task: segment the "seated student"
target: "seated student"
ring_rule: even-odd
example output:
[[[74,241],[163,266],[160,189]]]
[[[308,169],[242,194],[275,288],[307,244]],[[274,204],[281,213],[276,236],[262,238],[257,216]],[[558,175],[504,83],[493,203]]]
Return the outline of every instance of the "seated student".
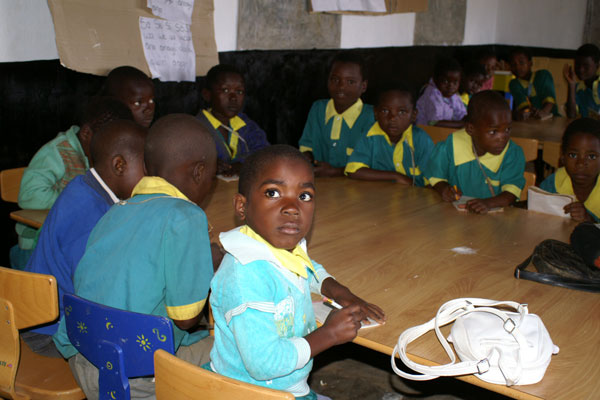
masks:
[[[387,88],[380,93],[374,109],[376,121],[366,135],[360,139],[348,161],[345,172],[350,178],[369,180],[390,180],[400,183],[421,186],[426,184],[422,172],[427,163],[434,146],[433,142],[427,133],[413,124],[417,114],[413,92],[399,86]]]
[[[600,212],[600,185],[598,181],[600,169],[600,121],[589,118],[581,118],[570,123],[564,132],[561,149],[561,158],[563,166],[543,181],[540,187],[548,192],[575,195],[577,200],[564,207],[565,213],[570,214],[572,219],[579,221],[592,221],[599,222]]]
[[[490,50],[485,50],[479,54],[478,61],[485,69],[486,75],[480,89],[481,91],[486,90],[492,90],[494,81],[494,74],[498,67],[498,60],[495,53]]]
[[[469,103],[466,128],[452,134],[444,141],[437,144],[430,158],[426,171],[426,176],[433,187],[442,197],[444,201],[452,202],[464,194],[475,198],[466,203],[467,211],[484,214],[492,208],[507,206],[519,198],[525,183],[524,177],[525,159],[521,147],[510,141],[511,113],[506,101],[499,94],[492,91],[483,91],[474,95]]]
[[[44,222],[37,245],[26,268],[27,271],[52,275],[57,279],[60,306],[58,315],[62,316],[62,294],[73,293],[73,274],[84,252],[90,233],[98,221],[115,202],[129,197],[133,188],[144,175],[143,152],[146,130],[132,121],[118,120],[109,123],[95,132],[90,146],[91,160],[94,166],[84,175],[77,176],[67,185],[54,204]],[[52,336],[57,330],[58,322],[34,330],[22,333],[22,337],[33,351],[47,356],[61,357],[53,343]]]
[[[358,54],[344,51],[337,54],[333,59],[330,65],[328,83],[329,100],[324,99],[315,101],[310,110],[299,144],[300,150],[315,164],[315,176],[342,176],[348,159],[359,139],[368,131],[375,121],[372,106],[363,103],[360,97],[366,91],[368,82],[366,75],[366,68],[363,60]]]
[[[149,129],[144,150],[144,161],[147,173],[135,187],[129,200],[117,203],[101,218],[91,233],[85,252],[75,272],[73,282],[76,295],[101,304],[125,310],[171,318],[174,323],[174,343],[177,356],[197,365],[207,362],[212,341],[207,331],[199,331],[189,334],[186,330],[196,327],[207,297],[213,271],[206,215],[199,206],[210,190],[216,168],[216,154],[214,141],[206,128],[191,115],[173,114],[161,118]],[[70,367],[88,398],[98,398],[98,371],[69,342],[63,317],[53,338],[57,347],[65,358],[69,358]],[[132,398],[154,396],[154,384],[151,378],[137,378],[129,380]]]
[[[483,65],[482,65],[477,62],[468,62],[464,68],[459,89],[460,96],[463,103],[467,106],[471,97],[476,93],[482,90],[481,88],[486,76],[486,71]]]
[[[144,73],[136,68],[129,66],[122,66],[114,69],[109,73],[101,90],[101,94],[103,95],[116,97],[129,107],[136,122],[143,127],[149,127],[154,117],[155,108],[154,91],[154,86],[152,80]]]
[[[527,49],[521,47],[511,50],[509,59],[512,73],[517,77],[509,82],[509,89],[514,101],[514,107],[513,116],[515,120],[524,120],[530,118],[539,119],[551,115],[558,115],[555,91],[552,75],[549,71],[545,70],[532,71],[532,59],[531,55]]]
[[[466,108],[458,93],[459,84],[461,79],[461,66],[454,58],[446,58],[438,61],[435,66],[433,79],[431,78],[423,93],[417,102],[417,107],[418,113],[416,123],[423,125],[433,125],[454,128],[461,128],[465,125],[463,120],[466,114]]]
[[[220,235],[221,242],[227,252],[211,284],[211,302],[215,323],[215,342],[211,355],[210,369],[225,376],[258,385],[290,392],[299,399],[317,399],[315,394],[308,386],[307,379],[312,367],[312,358],[330,347],[350,341],[356,336],[361,321],[369,317],[382,323],[385,318],[384,312],[378,307],[362,300],[328,274],[323,267],[309,258],[304,237],[311,228],[315,204],[315,190],[312,166],[297,149],[284,145],[275,145],[256,152],[247,159],[240,173],[239,191],[234,198],[235,213],[247,224]],[[311,292],[324,295],[337,301],[344,308],[332,311],[322,327],[317,328],[312,305]]]
[[[93,133],[106,123],[116,119],[132,119],[131,111],[117,99],[106,97],[93,97],[87,104],[80,119],[81,127],[74,125],[64,132],[59,133],[55,138],[41,147],[33,157],[25,171],[22,178],[18,198],[18,205],[24,209],[50,209],[63,189],[74,177],[84,174],[89,168],[89,148]],[[21,269],[25,267],[34,247],[37,230],[17,222],[16,229],[19,236],[19,245],[12,248],[10,255],[12,267]]]
[[[563,72],[568,84],[568,94],[566,106],[566,110],[568,118],[574,118],[578,115],[584,117],[600,118],[600,78],[597,72],[600,64],[600,49],[593,44],[584,44],[576,51],[575,58],[575,68],[565,65]],[[580,82],[575,81],[577,76]]]
[[[241,73],[232,65],[221,64],[211,68],[207,74],[205,87],[202,91],[202,96],[210,108],[198,111],[197,117],[211,132],[216,144],[218,163],[217,174],[234,175],[238,173],[241,164],[248,155],[257,150],[270,145],[264,131],[245,114],[241,112],[245,97],[245,82]]]

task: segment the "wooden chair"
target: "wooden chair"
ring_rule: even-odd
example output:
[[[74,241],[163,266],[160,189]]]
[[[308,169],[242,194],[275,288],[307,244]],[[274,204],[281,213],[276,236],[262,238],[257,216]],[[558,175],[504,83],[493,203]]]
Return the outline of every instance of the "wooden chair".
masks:
[[[7,397],[13,399],[68,399],[78,400],[86,398],[83,391],[79,388],[66,361],[62,359],[45,357],[35,353],[20,339],[18,330],[35,326],[55,320],[58,315],[58,300],[56,279],[52,276],[21,271],[0,267],[0,397]]]
[[[458,130],[454,128],[440,127],[431,125],[418,125],[418,127],[426,131],[433,141],[435,143],[445,140],[449,135]]]
[[[538,154],[539,142],[537,139],[533,139],[513,137],[510,139],[516,144],[520,146],[523,150],[526,162],[534,161],[538,158]]]
[[[20,186],[25,167],[20,168],[8,169],[0,171],[0,193],[2,200],[8,202],[17,203]]]
[[[536,174],[532,172],[525,171],[524,174],[525,182],[526,180],[525,185],[521,193],[520,200],[521,201],[526,201],[528,196],[527,195],[528,189],[530,186],[534,186],[536,181]]]
[[[172,322],[168,318],[125,311],[92,302],[71,294],[64,294],[63,299],[65,314],[65,319],[69,340],[82,355],[99,369],[99,399],[130,399],[129,378],[152,375],[154,371],[153,352],[160,348],[174,354],[173,329]]]
[[[543,161],[554,168],[560,168],[560,161],[561,143],[551,142],[544,142],[543,147]]]
[[[293,400],[294,396],[290,393],[271,389],[243,382],[220,375],[189,363],[163,351],[159,350],[154,353],[155,367],[156,393],[157,400],[184,400],[201,398],[205,400],[226,400],[233,399],[256,400]]]

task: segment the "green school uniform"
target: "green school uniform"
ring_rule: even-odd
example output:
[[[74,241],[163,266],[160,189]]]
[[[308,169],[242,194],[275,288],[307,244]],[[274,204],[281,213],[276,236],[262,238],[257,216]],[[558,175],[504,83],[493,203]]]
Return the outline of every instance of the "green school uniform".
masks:
[[[553,115],[559,115],[557,110],[555,89],[552,76],[550,72],[546,70],[533,71],[529,81],[516,78],[511,80],[509,84],[509,90],[514,99],[515,110],[520,110],[527,107],[534,107],[537,109],[541,109],[545,103],[553,103],[551,111]]]
[[[376,122],[364,137],[360,139],[346,165],[345,174],[352,173],[362,168],[369,168],[377,170],[394,171],[414,179],[416,186],[423,186],[427,184],[422,173],[422,169],[427,163],[434,146],[433,142],[427,133],[414,125],[410,125],[396,144],[392,143],[387,135]]]
[[[569,195],[575,195],[573,188],[571,179],[566,171],[565,167],[561,167],[554,173],[544,180],[539,187],[551,193],[557,193]],[[599,217],[600,215],[600,176],[599,176],[593,189],[584,203],[584,205],[589,214],[593,217],[596,222],[600,221]]]
[[[426,169],[425,174],[432,186],[442,181],[448,182],[452,186],[456,185],[464,195],[479,198],[488,198],[498,195],[503,192],[509,192],[519,198],[525,183],[524,175],[525,159],[521,148],[510,140],[501,154],[497,155],[486,153],[478,158],[482,167],[490,181],[494,192],[493,196],[490,191],[484,175],[475,156],[471,136],[463,129],[452,134],[444,141],[438,143],[434,149]]]
[[[600,76],[592,83],[592,88],[588,88],[583,81],[578,82],[576,89],[576,95],[575,95],[578,112],[581,117],[597,117],[600,113]]]

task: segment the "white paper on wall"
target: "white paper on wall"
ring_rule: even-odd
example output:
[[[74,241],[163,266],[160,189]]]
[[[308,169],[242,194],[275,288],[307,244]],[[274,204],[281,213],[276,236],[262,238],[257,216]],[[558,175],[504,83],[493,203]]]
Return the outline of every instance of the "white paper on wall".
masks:
[[[151,9],[153,14],[164,19],[171,21],[182,22],[191,26],[192,14],[194,6],[194,0],[147,0],[147,6]]]
[[[191,26],[180,22],[174,22],[153,18],[139,17],[140,31],[145,57],[153,78],[157,78],[161,81],[195,81],[195,55],[190,27]]]
[[[385,0],[311,0],[312,8],[314,12],[325,12],[348,11],[379,12],[386,12],[387,10]]]

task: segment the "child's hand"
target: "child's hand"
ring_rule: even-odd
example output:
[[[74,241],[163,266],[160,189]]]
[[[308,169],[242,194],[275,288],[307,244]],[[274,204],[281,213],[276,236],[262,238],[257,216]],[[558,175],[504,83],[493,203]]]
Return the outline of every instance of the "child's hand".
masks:
[[[576,79],[576,75],[574,71],[572,66],[565,64],[563,68],[563,75],[569,85],[575,85],[577,81]]]
[[[361,322],[368,324],[371,322],[367,319],[370,318],[381,324],[384,323],[386,318],[385,313],[381,308],[376,305],[367,302],[355,295],[351,293],[343,296],[339,296],[335,299],[341,306],[348,307],[358,305],[364,317]]]
[[[570,214],[572,219],[579,222],[587,221],[591,221],[592,219],[585,208],[582,202],[574,202],[564,206],[564,210],[566,214]]]
[[[469,200],[466,204],[466,207],[467,211],[474,213],[481,214],[485,214],[489,211],[490,207],[488,205],[486,201],[486,199],[471,199],[473,200]]]
[[[458,188],[454,188],[446,182],[439,182],[433,187],[441,196],[443,201],[450,202],[456,201],[462,196],[462,192]]]
[[[331,345],[339,345],[351,341],[356,337],[357,333],[361,326],[360,321],[366,317],[361,310],[359,305],[353,305],[339,310],[335,310],[331,311],[323,325],[320,329],[327,331],[331,341]]]

